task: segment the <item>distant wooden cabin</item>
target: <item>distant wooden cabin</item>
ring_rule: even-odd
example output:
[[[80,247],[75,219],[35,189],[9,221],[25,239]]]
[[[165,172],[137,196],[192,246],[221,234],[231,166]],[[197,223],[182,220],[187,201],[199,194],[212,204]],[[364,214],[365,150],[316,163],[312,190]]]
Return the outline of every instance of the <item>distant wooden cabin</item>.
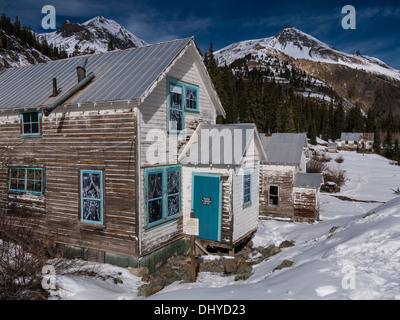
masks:
[[[338,151],[337,144],[333,142],[329,142],[327,146],[327,149],[329,153],[337,153]]]
[[[260,219],[281,217],[282,218],[314,220],[318,220],[319,216],[319,188],[322,182],[322,174],[310,174],[306,173],[306,164],[309,159],[309,149],[306,134],[277,133],[270,136],[260,135],[267,158],[267,161],[261,161],[260,168]]]
[[[373,152],[374,148],[374,133],[349,133],[343,132],[339,140],[338,138],[335,142],[338,148],[344,150],[357,150]]]

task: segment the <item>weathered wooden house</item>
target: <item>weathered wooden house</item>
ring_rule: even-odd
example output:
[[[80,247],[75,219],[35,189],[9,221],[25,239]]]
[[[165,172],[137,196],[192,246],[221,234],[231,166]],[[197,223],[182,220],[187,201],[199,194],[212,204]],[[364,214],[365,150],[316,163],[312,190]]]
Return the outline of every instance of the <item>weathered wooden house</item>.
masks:
[[[270,136],[259,134],[267,157],[267,161],[261,161],[260,168],[260,219],[281,217],[296,220],[317,220],[319,217],[319,188],[323,180],[322,174],[310,174],[306,173],[306,164],[309,159],[309,149],[306,134],[277,133]]]
[[[258,208],[258,195],[255,183],[258,179],[257,162],[250,166],[244,159],[217,167],[205,162],[202,166],[181,164],[179,157],[199,125],[215,125],[217,116],[225,113],[192,37],[139,48],[73,58],[20,68],[4,70],[0,74],[0,147],[4,156],[0,174],[1,205],[11,215],[20,210],[27,211],[38,235],[56,243],[59,248],[70,248],[96,260],[125,265],[147,264],[167,257],[166,248],[179,249],[179,241],[185,238],[184,221],[192,209],[199,211],[197,201],[215,209],[218,219],[217,237],[212,236],[214,241],[233,244],[256,228],[255,220],[242,229],[241,221],[250,210]],[[200,200],[198,189],[209,183],[216,186],[211,196],[202,195]],[[242,204],[243,213],[232,216],[229,210],[236,205],[236,196]],[[217,194],[221,197],[218,202],[214,199]]]

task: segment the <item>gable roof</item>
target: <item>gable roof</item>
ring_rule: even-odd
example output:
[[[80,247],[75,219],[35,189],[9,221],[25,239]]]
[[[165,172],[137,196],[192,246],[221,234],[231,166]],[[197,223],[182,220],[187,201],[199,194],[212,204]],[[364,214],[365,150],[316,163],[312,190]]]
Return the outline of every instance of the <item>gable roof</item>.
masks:
[[[364,134],[362,133],[353,133],[343,132],[345,133],[341,133],[341,137],[340,140],[343,141],[359,141],[360,137]]]
[[[84,60],[88,59],[86,67],[87,73],[93,73],[95,77],[86,87],[75,94],[69,99],[67,103],[79,103],[124,100],[137,100],[141,98],[181,53],[185,51],[194,40],[193,38],[187,38],[137,48],[77,57],[54,61],[42,64],[4,70],[0,72],[0,109],[21,109],[45,107],[51,105],[70,89],[77,84],[77,76],[76,69]],[[57,78],[57,87],[63,91],[56,97],[49,97],[52,93],[53,83],[52,78]],[[223,113],[222,106],[218,106],[218,114]]]
[[[255,124],[225,124],[227,125],[201,123],[198,127],[179,157],[179,162],[187,164],[233,164],[238,165],[244,162],[246,157],[253,157],[255,152],[262,160],[266,160],[267,158],[259,138],[259,134]],[[255,150],[250,150],[253,146]]]
[[[272,164],[282,164],[297,165],[301,163],[303,148],[307,147],[307,138],[305,133],[300,134],[284,133],[277,133],[268,138],[264,134],[260,134],[260,138],[266,154],[269,159],[265,163]]]
[[[294,186],[295,187],[306,187],[319,188],[323,182],[323,175],[318,173],[297,173],[295,177]]]

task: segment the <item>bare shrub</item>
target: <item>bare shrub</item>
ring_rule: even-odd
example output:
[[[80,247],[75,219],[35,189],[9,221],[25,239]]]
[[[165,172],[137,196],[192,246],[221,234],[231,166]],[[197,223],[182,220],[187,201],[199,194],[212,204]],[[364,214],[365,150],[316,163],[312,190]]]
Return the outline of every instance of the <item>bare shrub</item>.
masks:
[[[11,214],[4,213],[4,209],[0,214],[0,300],[43,300],[49,297],[49,289],[61,289],[58,285],[55,287],[46,287],[43,283],[46,267],[50,267],[54,271],[57,276],[64,275],[78,275],[82,274],[89,275],[94,272],[85,266],[85,262],[77,260],[57,259],[52,259],[52,241],[41,239],[35,234],[31,224],[34,218],[30,215],[23,211],[13,210]]]
[[[336,162],[340,164],[344,162],[344,159],[342,155],[340,156],[335,159]]]
[[[306,171],[308,173],[321,173],[326,170],[327,167],[325,163],[317,160],[318,159],[312,158],[311,160],[307,162],[307,166]]]
[[[344,184],[346,180],[346,171],[342,169],[339,168],[335,169],[329,168],[325,170],[323,174],[324,176],[324,181],[331,181],[337,184],[339,187],[344,185]]]
[[[317,160],[321,162],[327,163],[331,161],[332,159],[332,158],[328,156],[324,153],[322,153],[322,154],[318,156]]]

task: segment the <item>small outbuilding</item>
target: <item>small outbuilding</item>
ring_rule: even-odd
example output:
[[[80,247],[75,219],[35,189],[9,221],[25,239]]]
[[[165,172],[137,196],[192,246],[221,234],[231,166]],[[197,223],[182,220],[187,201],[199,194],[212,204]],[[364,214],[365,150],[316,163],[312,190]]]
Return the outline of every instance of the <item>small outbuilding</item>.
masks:
[[[185,226],[191,212],[195,213],[195,218],[199,219],[199,234],[197,238],[204,247],[210,246],[228,249],[232,253],[236,246],[252,237],[258,228],[259,208],[259,174],[260,160],[265,161],[266,156],[260,140],[258,131],[254,124],[239,124],[229,125],[207,124],[201,123],[180,155],[179,160],[182,165],[182,183],[183,223],[184,233],[186,233]]]
[[[294,218],[306,219],[319,220],[320,198],[320,188],[323,183],[323,175],[315,173],[316,174],[308,173],[297,173],[295,179],[293,187],[294,211]]]
[[[260,168],[260,219],[277,218],[288,218],[298,220],[306,219],[309,220],[317,220],[319,216],[319,190],[313,190],[320,187],[322,180],[322,174],[310,174],[306,173],[306,164],[309,159],[309,149],[306,134],[278,133],[271,136],[261,134],[260,137],[267,157],[267,161],[261,161]]]

